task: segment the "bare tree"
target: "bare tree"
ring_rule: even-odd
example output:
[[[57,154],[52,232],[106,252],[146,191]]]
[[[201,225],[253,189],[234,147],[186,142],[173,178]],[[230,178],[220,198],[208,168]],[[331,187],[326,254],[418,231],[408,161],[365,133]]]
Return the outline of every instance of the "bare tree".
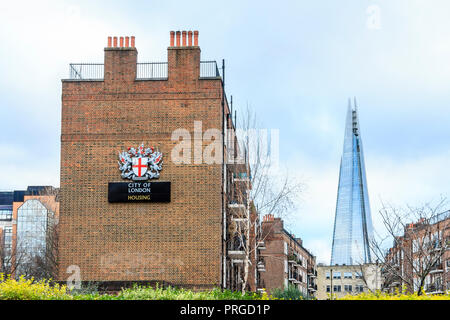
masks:
[[[400,285],[405,286],[409,292],[416,292],[420,295],[428,277],[430,277],[432,271],[442,267],[442,258],[445,252],[450,246],[449,238],[450,218],[450,211],[443,212],[442,208],[446,203],[446,199],[442,199],[435,205],[427,203],[419,207],[406,206],[400,209],[388,204],[383,204],[380,214],[387,233],[385,237],[373,241],[371,246],[373,253],[380,263],[383,271],[384,280],[383,285],[384,290]],[[393,246],[386,250],[385,241],[392,241]]]
[[[229,244],[233,247],[245,252],[243,262],[243,273],[241,274],[242,292],[248,291],[249,268],[251,263],[258,263],[258,243],[262,243],[264,239],[260,229],[260,216],[270,213],[279,217],[285,216],[289,210],[295,208],[295,201],[298,197],[303,185],[297,182],[287,171],[282,173],[278,166],[277,160],[278,158],[277,149],[273,150],[277,136],[270,136],[270,143],[268,131],[259,127],[255,112],[254,114],[248,106],[240,119],[240,130],[238,130],[238,137],[228,137],[229,144],[233,143],[235,153],[227,157],[229,164],[227,166],[230,178],[229,184],[230,188],[230,197],[229,202],[234,209],[228,222]]]

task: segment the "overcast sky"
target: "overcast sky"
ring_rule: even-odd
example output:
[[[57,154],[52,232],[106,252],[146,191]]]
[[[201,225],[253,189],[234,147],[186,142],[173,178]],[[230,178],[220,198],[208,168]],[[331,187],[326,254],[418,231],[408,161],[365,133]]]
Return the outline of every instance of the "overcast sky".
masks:
[[[449,195],[450,171],[450,18],[450,2],[446,0],[421,1],[407,0],[317,0],[305,1],[95,1],[0,1],[0,125],[1,129],[0,148],[0,190],[22,189],[29,185],[59,185],[61,94],[61,78],[68,78],[69,62],[103,62],[103,50],[108,36],[122,36],[135,35],[139,62],[166,61],[170,30],[198,30],[202,60],[226,60],[226,86],[228,96],[233,95],[234,106],[242,109],[248,104],[255,109],[266,128],[280,129],[280,163],[306,184],[307,188],[298,202],[298,207],[286,220],[286,228],[302,238],[305,246],[318,256],[319,261],[329,264],[340,161],[348,97],[357,96],[374,228],[381,233],[383,228],[379,217],[380,199],[399,205],[424,203]]]

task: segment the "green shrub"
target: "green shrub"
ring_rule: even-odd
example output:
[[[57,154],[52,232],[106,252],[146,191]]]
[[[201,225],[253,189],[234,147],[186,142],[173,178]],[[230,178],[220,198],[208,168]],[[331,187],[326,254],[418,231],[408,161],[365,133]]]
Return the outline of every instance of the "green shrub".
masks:
[[[282,289],[278,288],[274,289],[272,293],[272,296],[277,299],[290,300],[305,300],[307,299],[300,290],[296,286],[289,284],[287,288]]]
[[[202,291],[196,292],[182,288],[168,287],[164,288],[157,286],[155,288],[140,286],[135,286],[132,288],[124,289],[118,294],[117,298],[127,300],[254,300],[259,298],[259,295],[252,293],[247,293],[244,295],[239,292],[233,292],[229,290],[223,290],[217,288],[207,291]]]

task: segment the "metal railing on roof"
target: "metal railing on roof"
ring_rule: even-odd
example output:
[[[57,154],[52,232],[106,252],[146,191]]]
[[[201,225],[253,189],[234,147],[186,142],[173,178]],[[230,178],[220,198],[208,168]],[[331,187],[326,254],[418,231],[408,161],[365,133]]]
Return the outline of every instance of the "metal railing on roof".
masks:
[[[74,80],[104,80],[104,63],[70,63],[69,79]],[[143,63],[137,63],[136,76],[136,80],[166,80],[168,77],[168,62],[145,62]],[[200,78],[205,79],[220,78],[221,76],[216,61],[200,61]]]
[[[217,78],[221,76],[216,61],[201,61],[200,64],[200,78]]]
[[[104,64],[100,63],[71,63],[70,66],[69,78],[75,80],[102,80],[104,76]]]
[[[168,78],[168,63],[166,62],[150,62],[148,63],[137,63],[136,78],[137,79],[145,80],[146,79],[160,80],[164,80]]]

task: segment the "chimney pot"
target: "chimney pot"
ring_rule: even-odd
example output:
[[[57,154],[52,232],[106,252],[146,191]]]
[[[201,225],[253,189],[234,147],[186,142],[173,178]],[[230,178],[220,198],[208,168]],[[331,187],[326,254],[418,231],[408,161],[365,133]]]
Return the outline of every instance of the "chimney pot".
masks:
[[[108,45],[106,46],[111,47],[112,45],[112,38],[110,35],[108,38]]]
[[[170,31],[170,46],[173,47],[174,45],[175,37],[175,33],[174,31]]]
[[[129,36],[125,37],[125,47],[129,47],[129,37],[127,37]]]
[[[134,49],[135,45],[135,36],[131,36],[131,47],[133,47]]]
[[[114,37],[113,40],[113,46],[116,47],[117,47],[117,37]]]
[[[196,29],[196,31],[194,31],[194,46],[198,46],[198,37],[199,33]]]
[[[181,33],[182,32],[178,31],[176,33],[176,46],[179,47],[180,45],[180,39]]]
[[[120,37],[120,47],[124,47],[124,38],[122,37]]]
[[[187,33],[186,31],[182,31],[182,46],[186,46],[187,45],[186,41],[187,39],[186,35],[187,37]]]
[[[192,46],[192,35],[193,35],[192,31],[188,31],[188,46]]]

